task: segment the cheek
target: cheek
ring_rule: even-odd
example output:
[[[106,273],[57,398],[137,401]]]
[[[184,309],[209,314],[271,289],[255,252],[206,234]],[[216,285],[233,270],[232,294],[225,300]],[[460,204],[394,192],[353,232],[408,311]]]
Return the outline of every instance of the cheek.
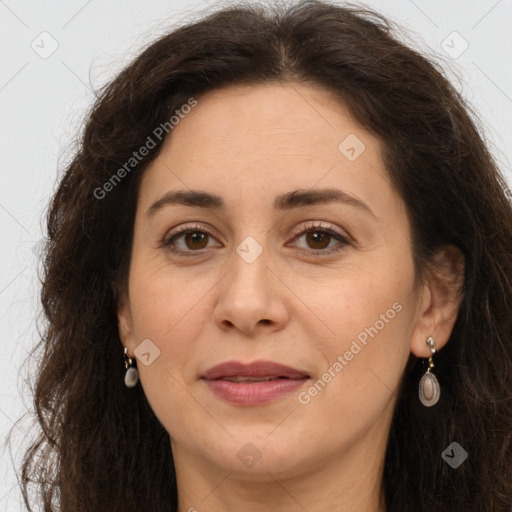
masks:
[[[414,312],[411,300],[411,292],[414,278],[412,260],[387,257],[383,255],[364,265],[350,266],[337,281],[320,281],[316,293],[310,293],[306,302],[322,321],[322,324],[310,312],[306,318],[311,318],[304,325],[322,326],[323,336],[314,337],[314,328],[307,336],[315,341],[316,347],[322,353],[326,372],[337,362],[337,366],[330,372],[343,377],[334,379],[331,388],[341,392],[341,388],[353,390],[357,394],[377,397],[391,394],[398,384],[409,355],[409,341]]]
[[[211,313],[211,305],[207,304],[205,293],[211,286],[198,286],[186,279],[178,272],[170,272],[169,268],[152,269],[148,267],[134,265],[130,285],[131,300],[133,320],[133,336],[136,344],[145,339],[150,339],[158,355],[148,367],[138,361],[138,368],[142,387],[152,410],[168,431],[174,433],[173,427],[189,421],[190,409],[197,405],[191,398],[188,386],[196,369],[193,365],[200,350],[197,345],[205,320]]]
[[[213,284],[189,280],[178,272],[162,267],[152,269],[149,265],[138,265],[134,261],[133,271],[130,277],[130,289],[134,344],[138,345],[142,340],[149,339],[156,348],[154,349],[158,356],[150,366],[138,364],[140,376],[145,390],[149,391],[148,386],[158,387],[161,380],[161,387],[167,390],[167,396],[161,398],[168,400],[171,390],[176,383],[173,378],[180,381],[184,368],[191,365],[197,352],[197,340],[201,339],[201,330],[204,323],[211,315],[211,305],[208,305],[206,294]],[[152,396],[159,391],[155,390],[151,392]]]
[[[202,305],[209,291],[215,285],[215,277],[212,272],[205,272],[202,276],[196,272],[192,280],[190,268],[180,269],[163,260],[160,254],[152,260],[142,255],[132,262],[132,270],[130,276],[130,295],[135,327],[141,334],[148,329],[159,339],[174,339],[181,340],[183,336],[175,336],[178,329],[188,338],[186,329],[193,329],[200,324],[193,319],[202,314]]]
[[[338,312],[338,316],[330,316],[332,320],[337,319],[330,325],[337,334],[324,338],[316,348],[322,354],[323,364],[311,385],[300,397],[300,403],[305,404],[303,411],[307,417],[342,425],[347,439],[356,439],[364,431],[383,419],[391,410],[405,365],[409,356],[408,336],[411,312],[404,304],[405,294],[374,295],[369,299],[357,299],[361,288],[351,293],[347,291],[343,296],[342,308]]]

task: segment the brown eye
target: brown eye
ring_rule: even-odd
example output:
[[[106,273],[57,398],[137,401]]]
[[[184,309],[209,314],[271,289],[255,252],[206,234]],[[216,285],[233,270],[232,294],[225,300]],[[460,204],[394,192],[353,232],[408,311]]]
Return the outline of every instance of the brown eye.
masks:
[[[161,243],[162,247],[176,254],[193,255],[193,253],[198,252],[208,247],[208,243],[212,237],[212,235],[198,226],[185,226],[180,228],[169,236],[164,239]]]
[[[297,241],[304,238],[304,242],[298,246],[302,253],[303,252],[318,256],[327,255],[344,250],[342,249],[351,244],[348,238],[342,234],[332,229],[319,225],[308,225],[307,227],[295,234],[294,240]],[[331,243],[337,241],[339,242],[337,244],[331,245]]]
[[[311,231],[306,234],[306,239],[311,248],[316,249],[323,249],[327,248],[332,237],[331,235],[325,232],[321,231]]]
[[[207,239],[208,235],[206,233],[197,231],[191,231],[193,232],[188,232],[184,234],[184,240],[187,248],[192,249],[202,249],[206,247],[204,242],[208,240]]]
[[[329,255],[342,250],[350,243],[349,239],[340,233],[326,227],[312,225],[294,235],[294,241],[304,238],[305,242],[305,246],[299,247],[300,251],[311,255],[320,256]],[[204,249],[209,248],[209,241],[214,238],[211,234],[200,226],[183,226],[161,241],[161,246],[174,254],[188,256],[200,255]],[[339,242],[332,244],[332,242]]]

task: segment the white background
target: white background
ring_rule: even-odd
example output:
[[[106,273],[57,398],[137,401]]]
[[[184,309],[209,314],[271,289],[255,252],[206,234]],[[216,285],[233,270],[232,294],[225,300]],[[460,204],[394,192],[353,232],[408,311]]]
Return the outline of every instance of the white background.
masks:
[[[40,310],[38,304],[37,243],[44,235],[43,212],[56,183],[58,169],[62,171],[70,155],[69,144],[79,128],[86,109],[94,99],[93,90],[107,82],[148,43],[165,31],[196,16],[199,11],[205,14],[221,4],[213,0],[196,2],[152,0],[147,1],[91,0],[45,1],[0,0],[0,166],[1,174],[0,201],[0,327],[0,510],[15,512],[23,510],[13,464],[19,465],[31,423],[30,417],[15,428],[11,450],[6,446],[5,437],[13,424],[31,404],[24,378],[33,366],[20,367],[37,338],[35,318]],[[442,60],[452,79],[480,116],[492,148],[508,180],[512,183],[512,73],[509,54],[512,47],[512,0],[389,0],[385,1],[367,1],[364,5],[376,8],[405,29],[409,41],[423,52]],[[57,50],[45,59],[32,49],[33,44],[40,53],[51,50],[51,44],[58,44]],[[51,36],[39,35],[47,31]]]

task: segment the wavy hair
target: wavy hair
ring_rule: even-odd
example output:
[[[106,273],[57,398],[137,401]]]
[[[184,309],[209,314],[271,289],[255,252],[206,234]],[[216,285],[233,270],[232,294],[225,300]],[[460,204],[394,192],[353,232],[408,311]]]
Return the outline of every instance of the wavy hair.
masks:
[[[109,181],[151,135],[191,98],[225,85],[287,82],[317,85],[336,94],[356,120],[381,141],[387,173],[406,205],[413,231],[413,250],[416,276],[419,282],[435,269],[435,250],[450,243],[462,251],[466,263],[460,310],[448,344],[436,356],[436,368],[443,394],[436,407],[424,408],[417,399],[417,385],[425,367],[412,354],[401,382],[386,452],[383,480],[387,512],[511,511],[512,499],[512,209],[509,188],[489,150],[478,118],[449,80],[440,65],[398,40],[393,24],[372,10],[317,1],[303,1],[279,8],[241,3],[223,8],[170,31],[147,47],[109,83],[101,88],[87,116],[72,159],[63,172],[47,210],[47,244],[44,251],[41,299],[46,325],[33,354],[39,362],[32,389],[40,436],[27,447],[20,469],[23,498],[28,510],[32,510],[31,487],[37,488],[37,502],[45,511],[80,512],[177,511],[177,490],[169,435],[152,412],[141,386],[128,390],[123,383],[122,348],[117,327],[117,304],[127,283],[138,189],[141,176],[160,151],[164,137],[117,182]],[[445,463],[440,454],[454,441],[468,452],[469,458],[455,470]]]

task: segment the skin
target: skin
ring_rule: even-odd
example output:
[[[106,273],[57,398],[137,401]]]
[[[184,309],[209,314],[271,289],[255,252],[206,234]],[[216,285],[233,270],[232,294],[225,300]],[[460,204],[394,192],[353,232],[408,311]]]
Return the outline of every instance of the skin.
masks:
[[[439,253],[440,272],[415,289],[410,226],[404,203],[391,185],[382,161],[380,145],[327,90],[293,83],[250,86],[230,86],[199,97],[197,106],[181,120],[142,179],[138,199],[127,293],[118,310],[120,337],[131,358],[141,341],[149,338],[161,353],[147,366],[138,362],[140,382],[154,412],[169,433],[177,475],[180,512],[192,510],[259,511],[382,511],[382,465],[398,387],[410,352],[423,359],[430,355],[425,339],[433,335],[438,351],[447,343],[460,306],[451,283],[460,266],[460,255],[449,247]],[[308,390],[366,328],[373,326],[396,302],[403,307],[361,349],[308,404],[299,403],[297,391],[266,405],[249,407],[230,404],[216,397],[199,377],[207,369],[226,360],[252,361],[262,359],[279,362],[302,370],[312,377],[299,391]],[[304,206],[286,211],[272,211],[274,197],[297,189],[314,190],[334,187],[362,200],[374,214],[348,204],[329,203]],[[174,204],[147,215],[147,209],[167,191],[196,189],[220,195],[226,203],[226,212]],[[197,226],[208,235],[202,243],[183,235],[174,241],[174,246],[193,255],[175,255],[159,243],[179,226]],[[348,245],[324,234],[323,242],[293,231],[309,229],[312,220],[349,238]],[[365,145],[365,150],[352,162],[337,147],[349,134],[355,134]],[[250,235],[263,249],[259,257],[249,264],[235,250]],[[236,455],[250,441],[262,456],[253,467],[246,467]],[[342,250],[322,256],[311,251],[327,251],[334,246]]]

